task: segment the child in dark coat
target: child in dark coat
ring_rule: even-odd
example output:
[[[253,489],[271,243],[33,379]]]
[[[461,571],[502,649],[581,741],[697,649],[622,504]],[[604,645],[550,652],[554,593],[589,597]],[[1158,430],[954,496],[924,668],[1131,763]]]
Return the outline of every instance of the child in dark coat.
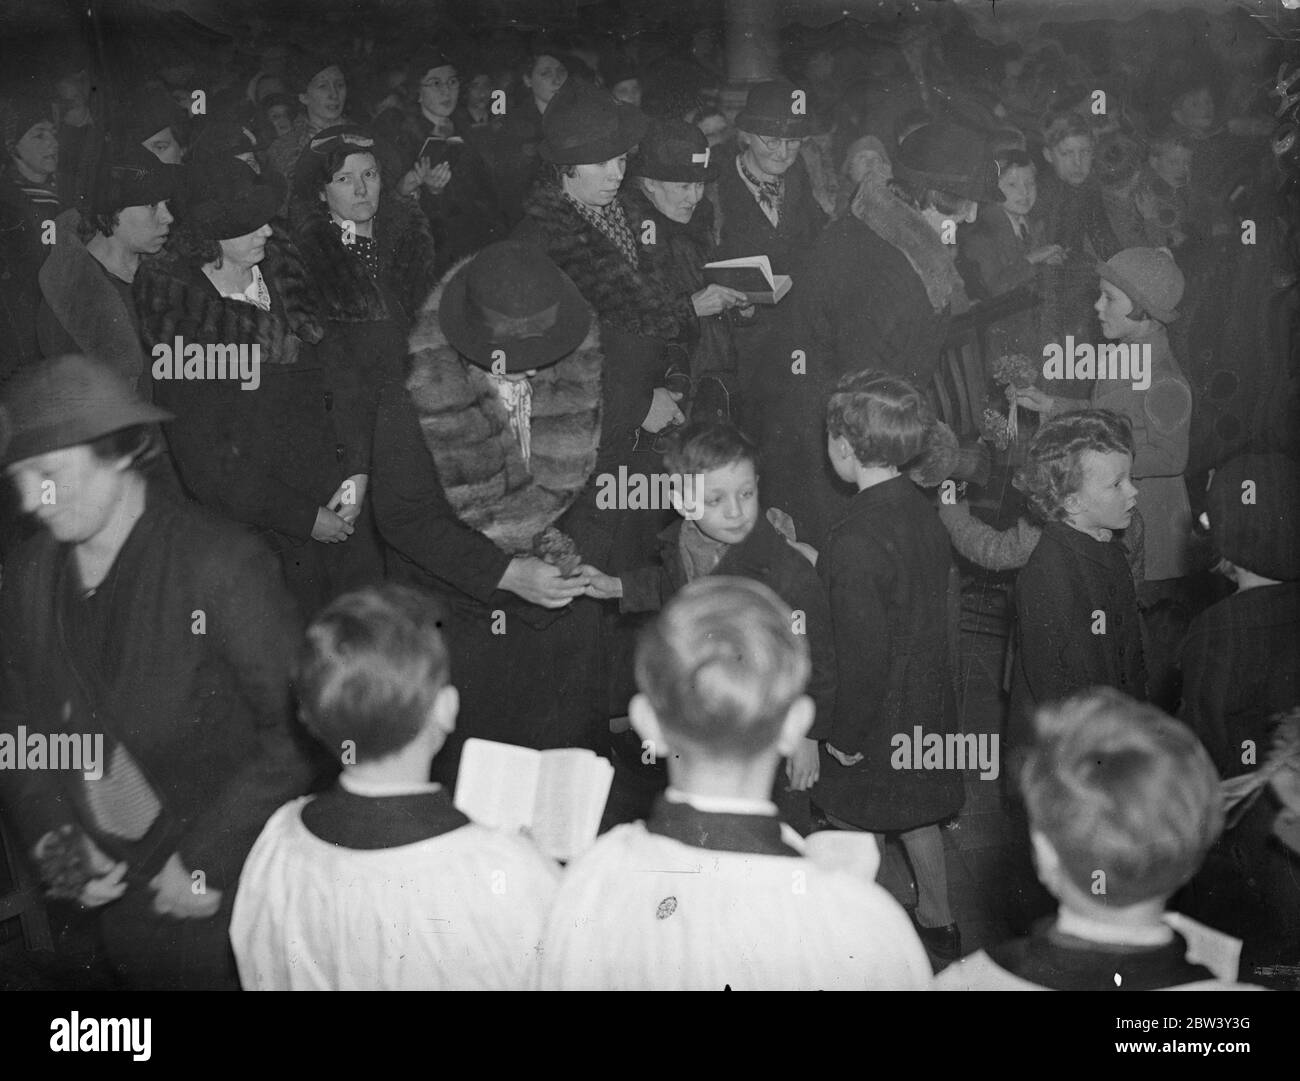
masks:
[[[818,740],[826,738],[835,702],[836,670],[828,598],[814,568],[816,553],[805,545],[794,545],[759,509],[757,448],[737,428],[724,422],[691,423],[679,432],[663,460],[673,486],[673,504],[683,517],[660,534],[660,564],[629,570],[615,577],[584,567],[591,579],[590,596],[619,599],[621,613],[656,612],[688,582],[708,574],[751,578],[769,587],[795,611],[795,632],[807,636],[813,666],[807,690],[817,709],[813,727],[786,764],[786,777],[793,792],[808,790],[818,777]]]
[[[1095,685],[1111,686],[1142,700],[1146,695],[1146,679],[1136,593],[1122,545],[1112,542],[1115,533],[1129,526],[1138,492],[1131,480],[1132,436],[1126,419],[1105,409],[1070,413],[1043,424],[1030,446],[1021,482],[1035,513],[1046,521],[1041,538],[1016,583],[1017,645],[1007,743],[1011,749],[1027,744],[1033,711],[1039,705],[1064,698]]]
[[[899,469],[923,454],[933,419],[925,399],[914,387],[895,376],[869,371],[845,376],[827,405],[828,453],[837,476],[858,488],[845,516],[831,527],[818,569],[829,591],[836,654],[840,667],[835,710],[823,749],[820,776],[812,798],[832,827],[898,834],[916,879],[917,905],[914,918],[922,940],[938,958],[960,956],[960,938],[949,907],[944,847],[939,823],[959,811],[964,797],[962,770],[951,761],[913,761],[909,748],[925,739],[950,748],[960,739],[950,667],[948,628],[951,556],[948,537],[931,503]],[[900,740],[910,753],[900,757]]]

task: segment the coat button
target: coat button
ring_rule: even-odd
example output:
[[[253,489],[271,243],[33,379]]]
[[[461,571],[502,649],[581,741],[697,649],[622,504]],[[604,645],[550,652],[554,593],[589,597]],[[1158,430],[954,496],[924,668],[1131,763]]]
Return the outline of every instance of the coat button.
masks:
[[[344,444],[336,444],[335,452],[336,454],[336,461],[340,463],[344,462],[345,452]]]

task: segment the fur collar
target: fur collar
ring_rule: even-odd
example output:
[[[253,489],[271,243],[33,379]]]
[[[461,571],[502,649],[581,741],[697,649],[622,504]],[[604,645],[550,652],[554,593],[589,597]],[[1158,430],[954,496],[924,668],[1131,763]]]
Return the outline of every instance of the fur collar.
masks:
[[[145,359],[132,318],[116,289],[105,278],[106,272],[84,246],[76,230],[82,216],[73,208],[54,219],[59,240],[42,266],[39,277],[42,292],[50,309],[60,324],[82,351],[110,364],[134,386],[139,383],[145,368]]]
[[[463,523],[487,536],[509,555],[530,553],[534,537],[559,518],[585,488],[594,468],[601,431],[601,384],[603,361],[596,320],[582,346],[556,364],[540,370],[532,378],[531,459],[526,467],[489,374],[461,358],[440,329],[438,314],[446,282],[468,259],[452,269],[426,302],[409,340],[413,366],[407,384],[427,444],[452,509]]]
[[[931,305],[936,312],[941,312],[950,305],[954,315],[967,310],[970,306],[962,280],[954,264],[954,247],[944,244],[919,212],[911,208],[890,189],[887,183],[868,177],[860,186],[852,201],[851,214],[905,256],[923,282]]]
[[[289,216],[293,240],[323,304],[323,313],[326,319],[342,322],[373,322],[400,315],[410,320],[435,285],[433,241],[422,216],[403,201],[381,196],[380,211],[375,220],[375,237],[385,280],[377,283],[361,261],[348,252],[323,203],[296,198],[291,202]],[[404,309],[401,313],[392,311],[394,299]]]
[[[634,268],[616,247],[578,211],[559,188],[541,183],[533,191],[525,207],[525,222],[520,232],[529,239],[538,239],[551,258],[572,280],[600,317],[614,326],[634,334],[667,339],[680,338],[694,314],[688,303],[681,302],[655,262]],[[634,237],[639,236],[639,221],[629,220]]]
[[[136,306],[146,347],[162,342],[170,344],[176,335],[200,343],[258,344],[263,364],[291,365],[297,362],[300,343],[318,344],[324,336],[324,325],[319,313],[319,302],[310,288],[298,253],[277,223],[259,268],[272,295],[272,311],[265,312],[251,304],[219,296],[203,272],[184,263],[170,250],[142,259],[135,283]]]

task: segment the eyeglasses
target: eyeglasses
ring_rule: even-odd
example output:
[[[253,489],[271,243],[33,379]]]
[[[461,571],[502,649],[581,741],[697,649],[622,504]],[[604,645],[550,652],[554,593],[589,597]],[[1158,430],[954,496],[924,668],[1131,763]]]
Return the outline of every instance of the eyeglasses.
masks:
[[[768,152],[774,153],[787,149],[793,152],[798,152],[804,140],[801,138],[789,139],[765,137],[760,135],[756,137]]]

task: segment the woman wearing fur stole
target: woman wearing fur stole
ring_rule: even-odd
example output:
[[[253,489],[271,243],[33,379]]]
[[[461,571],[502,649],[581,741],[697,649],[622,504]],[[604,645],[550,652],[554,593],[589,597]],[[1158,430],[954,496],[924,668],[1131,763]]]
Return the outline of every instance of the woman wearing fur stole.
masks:
[[[572,282],[534,245],[503,241],[459,265],[430,296],[411,336],[412,370],[405,386],[388,386],[380,396],[372,463],[375,516],[390,553],[390,578],[436,591],[445,600],[452,673],[462,701],[458,725],[433,764],[435,780],[454,781],[464,739],[478,737],[537,748],[581,746],[602,750],[608,739],[600,670],[600,612],[596,601],[582,595],[588,580],[575,570],[594,548],[592,535],[575,530],[569,511],[594,476],[601,433],[601,380],[604,357],[591,311]]]
[[[853,199],[850,214],[826,227],[808,261],[801,288],[793,293],[763,371],[761,441],[767,465],[764,482],[766,496],[796,520],[800,538],[818,547],[852,494],[830,476],[822,419],[828,395],[841,376],[861,369],[875,369],[893,374],[924,390],[930,387],[952,316],[969,308],[963,282],[954,264],[957,224],[975,220],[978,201],[1001,202],[996,166],[981,136],[949,124],[931,123],[905,137],[892,168],[882,158],[866,176]],[[797,349],[804,355],[804,375],[790,362]]]
[[[135,298],[145,350],[154,358],[150,369],[154,401],[177,418],[165,431],[183,486],[200,502],[228,518],[248,525],[277,551],[290,589],[308,617],[336,594],[374,579],[376,552],[353,543],[354,525],[364,500],[367,433],[333,403],[320,349],[326,332],[318,301],[292,242],[268,223],[285,200],[285,183],[276,173],[261,181],[241,162],[230,158],[197,175],[193,206],[173,231],[164,252],[143,261],[135,281]]]

